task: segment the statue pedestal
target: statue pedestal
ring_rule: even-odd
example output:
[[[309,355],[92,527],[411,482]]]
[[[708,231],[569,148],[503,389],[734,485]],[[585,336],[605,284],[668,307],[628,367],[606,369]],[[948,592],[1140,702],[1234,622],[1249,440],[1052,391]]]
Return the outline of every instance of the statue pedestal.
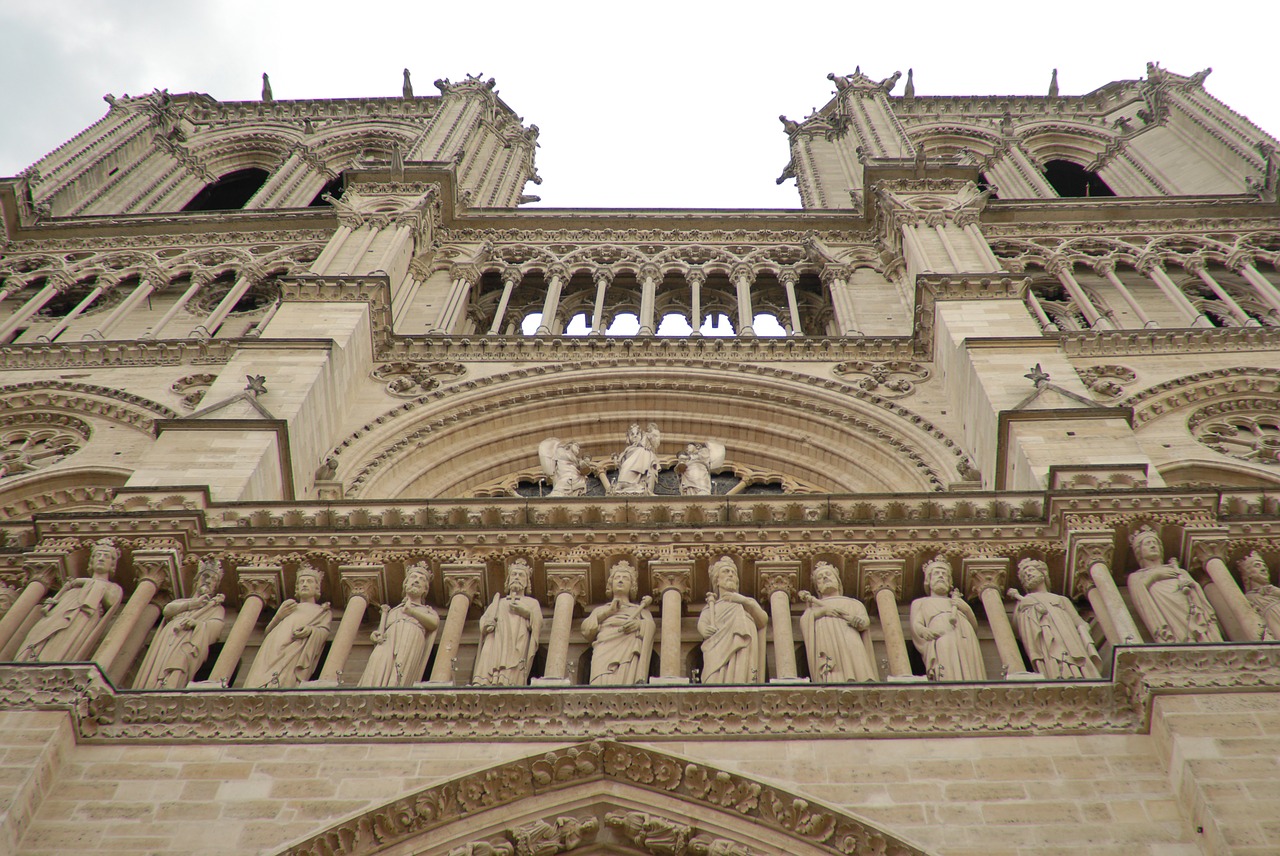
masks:
[[[538,687],[568,687],[573,685],[572,681],[568,678],[558,678],[539,677],[531,679],[530,685]]]
[[[925,676],[909,675],[898,676],[900,675],[889,675],[885,680],[890,683],[927,683],[929,679]]]
[[[1011,672],[1006,675],[1004,680],[1011,681],[1037,681],[1046,680],[1045,676],[1037,672],[1031,671],[1021,671],[1017,672]]]
[[[690,679],[686,677],[672,676],[657,676],[648,678],[648,685],[653,686],[686,686],[690,685]]]
[[[416,682],[412,687],[423,689],[453,689],[459,687],[453,680],[447,681],[426,681]]]
[[[812,681],[807,677],[795,677],[793,678],[773,678],[767,682],[772,685],[807,685]]]

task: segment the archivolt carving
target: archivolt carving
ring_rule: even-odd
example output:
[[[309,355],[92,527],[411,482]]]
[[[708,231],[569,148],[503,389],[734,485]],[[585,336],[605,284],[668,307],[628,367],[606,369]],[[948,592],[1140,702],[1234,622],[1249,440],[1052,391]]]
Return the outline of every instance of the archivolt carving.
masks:
[[[111,472],[99,470],[64,469],[47,475],[41,474],[31,478],[20,480],[0,494],[0,520],[29,520],[32,515],[47,510],[67,511],[94,508],[108,509],[115,489],[127,481],[129,473],[122,471]]]
[[[403,413],[439,402],[446,391],[434,392],[377,419],[345,439],[329,454],[338,459],[359,447],[367,456],[346,487],[348,496],[360,496],[396,462],[397,477],[404,477],[404,460],[426,446],[428,435],[446,433],[456,425],[486,418],[492,413],[510,414],[517,408],[526,409],[569,396],[621,396],[632,408],[639,395],[656,397],[655,407],[668,406],[681,395],[769,405],[790,412],[805,412],[815,419],[815,431],[838,424],[842,434],[894,450],[890,454],[915,470],[917,489],[941,489],[964,457],[960,448],[927,420],[899,405],[854,386],[770,367],[739,366],[715,361],[683,360],[684,374],[672,380],[669,370],[660,378],[642,370],[658,363],[637,360],[594,366],[539,366],[453,385],[447,391],[451,396],[485,390],[484,398],[467,397],[429,421],[421,416],[406,425],[393,425]],[[811,392],[801,396],[787,391],[788,383],[829,390],[859,402],[853,407],[838,398],[815,401]],[[502,467],[487,478],[477,475],[480,483],[517,469],[524,458],[518,451],[502,461],[488,461],[486,467]],[[485,389],[520,382],[517,392],[498,396]],[[539,375],[577,375],[540,383],[525,383]],[[819,477],[820,468],[812,473],[796,473],[806,480],[832,479],[831,473]],[[750,412],[744,409],[742,416],[726,416],[722,419],[731,429]],[[454,452],[476,452],[474,435]],[[812,469],[812,461],[795,461],[797,468]],[[437,436],[432,454],[445,454]],[[889,412],[891,419],[872,415],[877,408]],[[376,433],[379,439],[362,440],[366,434]],[[636,368],[624,376],[618,368]],[[783,382],[766,383],[757,378]],[[941,444],[925,451],[926,445]],[[761,464],[768,470],[778,466]],[[531,442],[529,455],[537,444]]]
[[[31,410],[62,410],[103,418],[151,433],[155,418],[177,418],[178,414],[169,408],[139,396],[117,390],[90,384],[55,381],[36,381],[0,388],[0,409],[8,411]]]
[[[1212,399],[1243,396],[1277,396],[1280,392],[1280,369],[1255,367],[1219,369],[1200,372],[1157,384],[1119,402],[1121,406],[1133,407],[1134,413],[1134,426],[1139,427],[1164,414]]]
[[[891,856],[925,855],[926,851],[849,814],[723,770],[640,747],[603,740],[525,758],[421,791],[342,823],[285,851],[290,856],[331,856],[377,852],[420,836],[434,852],[467,842],[450,833],[452,823],[484,819],[485,811],[518,818],[523,801],[564,790],[564,801],[579,805],[595,794],[602,803],[591,816],[577,809],[562,817],[544,810],[531,821],[505,830],[518,855],[569,852],[582,842],[622,832],[621,841],[635,843],[637,833],[626,834],[625,822],[637,807],[654,804],[679,817],[708,817],[715,828],[729,831],[732,839],[715,832],[692,838],[703,843],[687,853],[752,853],[762,839],[795,855],[875,853]],[[644,813],[638,833],[643,839],[646,822],[656,835],[664,819]],[[689,845],[692,826],[679,824],[672,840]],[[686,853],[683,845],[677,850],[651,850],[675,856]],[[546,841],[546,850],[531,849],[531,840]]]

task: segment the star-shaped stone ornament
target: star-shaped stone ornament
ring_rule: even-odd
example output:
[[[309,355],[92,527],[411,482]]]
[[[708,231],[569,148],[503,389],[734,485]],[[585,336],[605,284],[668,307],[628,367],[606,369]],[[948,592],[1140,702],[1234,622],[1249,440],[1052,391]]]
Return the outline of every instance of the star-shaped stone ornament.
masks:
[[[1037,363],[1031,369],[1029,373],[1023,376],[1031,380],[1038,387],[1049,382],[1050,378],[1049,374],[1043,370],[1041,364]]]
[[[254,397],[263,395],[267,392],[265,375],[246,375],[247,384],[244,390]]]

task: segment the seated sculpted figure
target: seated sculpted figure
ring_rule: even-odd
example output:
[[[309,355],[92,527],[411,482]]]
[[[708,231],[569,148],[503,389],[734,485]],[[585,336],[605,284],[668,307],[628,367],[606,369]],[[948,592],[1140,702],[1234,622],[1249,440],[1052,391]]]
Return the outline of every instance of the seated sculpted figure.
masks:
[[[513,559],[508,568],[505,583],[506,595],[498,593],[480,618],[481,641],[475,664],[473,684],[494,686],[522,686],[527,684],[534,657],[539,644],[539,635],[543,616],[539,602],[530,595],[532,569],[524,559]]]
[[[82,661],[89,658],[121,603],[123,592],[120,586],[110,581],[110,577],[116,568],[121,552],[112,539],[101,539],[92,546],[88,563],[89,576],[69,580],[43,606],[43,615],[30,630],[18,650],[17,660],[28,662]]]
[[[653,495],[656,484],[658,469],[657,451],[661,440],[661,434],[656,425],[650,423],[646,431],[642,432],[639,423],[631,423],[627,433],[627,446],[616,458],[618,465],[612,492],[617,495]]]
[[[713,591],[707,595],[707,605],[699,615],[698,630],[704,640],[701,646],[703,661],[701,682],[705,684],[742,684],[763,682],[765,673],[765,636],[763,632],[768,622],[768,616],[757,601],[739,592],[739,575],[733,560],[726,556],[716,561],[708,571]]]
[[[295,599],[285,600],[267,626],[263,641],[244,683],[245,688],[275,687],[286,688],[296,687],[310,678],[329,635],[332,619],[329,603],[316,603],[322,589],[320,572],[305,563],[298,570],[295,586]]]
[[[839,574],[831,563],[820,561],[813,567],[812,578],[818,597],[801,590],[799,598],[808,605],[800,620],[801,630],[805,645],[811,681],[818,683],[839,683],[857,681],[874,681],[877,677],[871,653],[870,622],[865,606],[858,600],[843,595]]]
[[[590,457],[582,453],[577,442],[563,442],[556,438],[548,438],[539,445],[539,461],[544,473],[552,483],[551,497],[585,496],[587,489],[586,476],[592,472],[593,465]]]
[[[1042,561],[1026,557],[1018,565],[1018,576],[1027,595],[1019,595],[1013,588],[1008,591],[1016,600],[1015,621],[1019,636],[1035,671],[1050,679],[1101,678],[1101,661],[1092,639],[1088,624],[1082,619],[1069,599],[1049,591],[1047,565]]]
[[[219,556],[206,556],[201,559],[193,597],[174,600],[163,608],[164,622],[156,632],[133,683],[133,689],[181,689],[186,687],[206,660],[210,646],[219,638],[225,615],[224,596],[217,592],[223,574]]]
[[[687,444],[685,451],[677,455],[677,464],[676,469],[680,477],[680,493],[685,496],[708,495],[713,494],[711,477],[712,471],[718,468],[724,463],[725,449],[723,445],[709,441],[704,443],[696,442]]]
[[[924,659],[928,678],[932,680],[986,680],[986,674],[977,636],[977,619],[972,609],[952,586],[952,567],[946,558],[939,555],[924,565],[924,578],[929,595],[912,601],[910,612],[910,623],[914,645]]]
[[[638,604],[633,601],[637,594],[637,575],[632,565],[624,561],[613,566],[608,575],[608,592],[612,600],[607,604],[596,608],[581,623],[581,634],[592,646],[590,684],[595,685],[630,685],[646,682],[655,631],[655,622],[647,609],[652,599],[646,596]]]
[[[1215,613],[1198,583],[1173,561],[1165,562],[1161,537],[1150,526],[1144,525],[1130,536],[1130,542],[1140,568],[1128,575],[1128,588],[1133,605],[1155,641],[1159,643],[1200,642],[1223,642]]]
[[[1280,639],[1280,588],[1270,583],[1269,571],[1265,562],[1257,551],[1253,551],[1238,562],[1247,600],[1258,614],[1266,628],[1263,639],[1268,640]]]
[[[431,571],[427,563],[418,563],[407,567],[403,588],[404,600],[394,608],[382,604],[379,628],[370,635],[375,646],[359,681],[359,686],[392,687],[409,687],[421,680],[434,643],[439,621],[437,612],[423,601],[430,587]]]

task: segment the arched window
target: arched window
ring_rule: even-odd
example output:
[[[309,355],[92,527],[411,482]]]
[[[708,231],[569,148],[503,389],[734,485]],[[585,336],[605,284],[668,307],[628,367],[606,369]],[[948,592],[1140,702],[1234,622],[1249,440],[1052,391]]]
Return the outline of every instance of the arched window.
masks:
[[[321,207],[331,204],[323,198],[328,195],[340,200],[344,189],[344,172],[326,183],[317,193],[307,207]]]
[[[181,210],[194,212],[203,211],[236,210],[242,208],[264,184],[268,177],[267,171],[256,167],[251,167],[228,173],[203,189]]]
[[[1045,178],[1061,198],[1113,197],[1117,194],[1095,173],[1078,164],[1063,160],[1051,160],[1046,165]]]

